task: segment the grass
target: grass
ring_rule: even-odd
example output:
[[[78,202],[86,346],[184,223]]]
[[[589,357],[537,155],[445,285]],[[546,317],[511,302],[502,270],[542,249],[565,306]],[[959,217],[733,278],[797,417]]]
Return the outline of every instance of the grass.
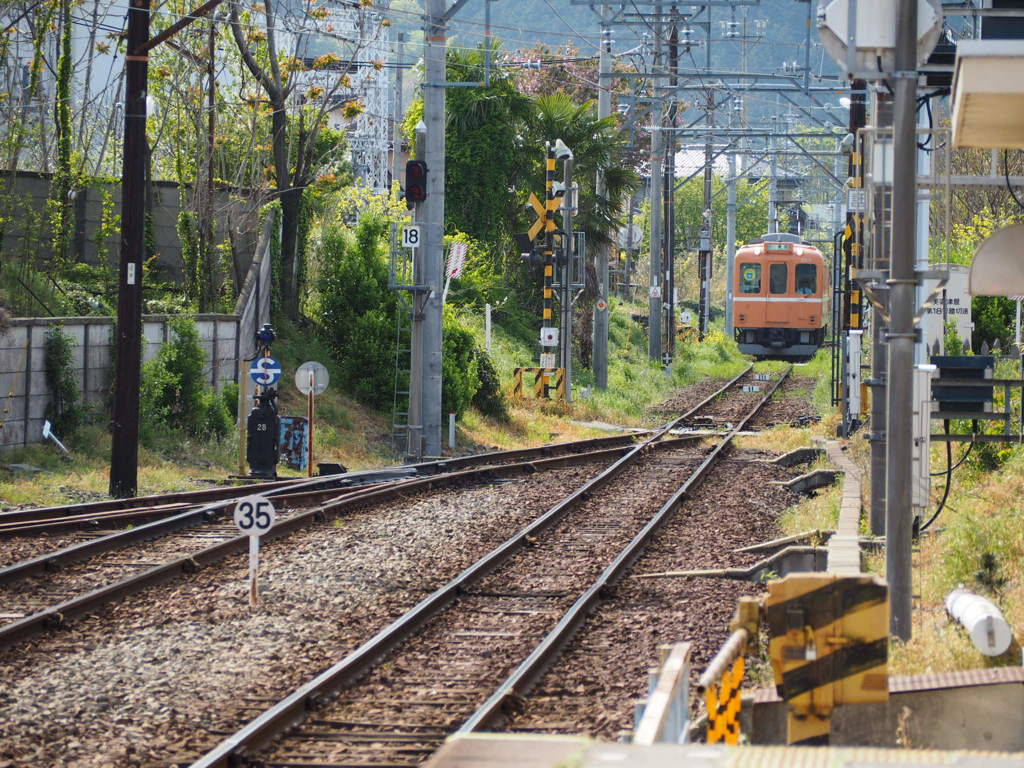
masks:
[[[893,668],[896,673],[909,674],[1021,663],[1020,634],[1024,621],[1024,577],[1019,566],[1024,559],[1024,450],[1010,449],[1006,462],[993,471],[968,461],[962,474],[957,470],[946,506],[932,528],[922,536],[914,565],[914,591],[922,596],[915,607],[912,640],[893,649]],[[995,602],[1017,634],[1018,640],[1004,656],[992,658],[984,656],[972,646],[964,630],[945,615],[944,601],[949,592],[961,584]],[[985,568],[985,557],[991,558],[991,568]],[[932,466],[944,466],[944,458]],[[937,478],[935,485],[941,487],[943,480]],[[884,562],[877,565],[884,571]]]
[[[842,493],[841,487],[838,483],[787,509],[780,515],[779,525],[783,535],[791,535],[812,530],[830,531],[836,529],[838,522],[841,497]]]

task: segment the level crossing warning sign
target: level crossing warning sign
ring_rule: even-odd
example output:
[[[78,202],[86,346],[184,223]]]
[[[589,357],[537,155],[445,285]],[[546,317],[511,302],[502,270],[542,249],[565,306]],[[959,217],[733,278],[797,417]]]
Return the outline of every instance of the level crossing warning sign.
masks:
[[[274,358],[267,356],[255,360],[249,370],[249,375],[256,384],[260,386],[272,386],[277,382],[281,375],[282,371],[280,363]]]

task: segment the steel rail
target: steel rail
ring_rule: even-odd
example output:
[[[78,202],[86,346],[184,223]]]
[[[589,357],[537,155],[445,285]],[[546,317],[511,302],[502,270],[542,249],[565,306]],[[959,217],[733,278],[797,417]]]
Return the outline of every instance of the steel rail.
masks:
[[[68,565],[111,551],[127,547],[144,540],[151,539],[215,520],[237,500],[232,498],[208,506],[190,510],[136,527],[101,536],[28,560],[19,562],[0,569],[0,584],[38,573],[57,571]],[[351,474],[347,476],[336,475],[293,483],[270,490],[264,495],[271,498],[293,501],[339,491],[343,494],[363,489],[362,485],[347,485],[353,478]],[[403,472],[394,473],[390,470],[374,470],[376,484],[400,481],[411,477]]]
[[[0,535],[66,527],[79,527],[84,523],[140,520],[164,515],[220,499],[232,500],[252,494],[273,495],[283,489],[306,488],[311,483],[330,483],[332,487],[356,486],[393,479],[397,476],[428,476],[495,462],[556,455],[567,451],[580,452],[593,448],[610,447],[634,443],[633,434],[627,434],[545,445],[532,448],[498,451],[448,458],[408,465],[322,476],[314,479],[296,478],[252,485],[187,491],[128,499],[110,500],[71,505],[0,512]]]
[[[583,623],[611,587],[640,555],[645,545],[680,504],[692,487],[704,477],[733,439],[768,401],[790,372],[790,367],[773,384],[746,417],[723,438],[643,528],[616,557],[594,582],[574,603],[535,649],[480,708],[460,727],[457,733],[467,733],[483,729],[495,721],[512,701],[525,695]]]
[[[302,721],[317,701],[354,682],[385,655],[410,637],[451,603],[470,585],[497,569],[542,532],[558,523],[566,514],[620,474],[640,457],[658,444],[668,447],[680,441],[662,441],[663,437],[681,421],[690,417],[733,386],[752,369],[751,365],[691,409],[653,432],[650,437],[629,450],[614,463],[462,572],[453,580],[436,590],[340,661],[290,694],[191,764],[191,768],[235,768],[249,754],[263,746],[287,729]]]
[[[456,484],[467,480],[484,479],[534,472],[611,458],[636,449],[627,446],[502,465],[491,465],[423,478],[409,478],[386,484],[352,490],[342,497],[277,522],[262,538],[266,541],[288,535],[307,526],[330,519],[350,510],[403,497],[408,493]],[[249,545],[249,536],[234,537],[191,554],[177,558],[17,620],[0,627],[0,648],[7,647],[44,631],[62,626],[70,619],[89,613],[109,602],[120,599],[185,574],[191,574],[228,556],[246,551]],[[46,571],[46,556],[14,566],[24,568],[31,566],[33,572]],[[666,446],[699,439],[694,437],[666,441]],[[138,538],[152,537],[152,528],[148,534]]]

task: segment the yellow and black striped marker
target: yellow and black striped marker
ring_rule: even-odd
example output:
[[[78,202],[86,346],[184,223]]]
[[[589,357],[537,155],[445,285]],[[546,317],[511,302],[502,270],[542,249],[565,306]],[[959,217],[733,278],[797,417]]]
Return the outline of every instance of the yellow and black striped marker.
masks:
[[[535,397],[551,398],[551,391],[555,392],[555,399],[565,400],[565,368],[546,368],[518,367],[514,370],[514,375],[512,396],[518,398],[524,397],[523,373],[534,373],[535,377],[533,390]]]
[[[744,657],[740,655],[736,659],[731,669],[723,674],[719,686],[711,685],[706,692],[707,720],[707,743],[712,744],[723,742],[728,745],[735,745],[739,744],[740,728],[739,717],[741,709],[741,690],[745,669]]]
[[[544,215],[546,236],[544,248],[543,277],[543,297],[542,326],[548,326],[553,316],[553,302],[554,236],[555,227],[553,217],[554,210],[557,206],[553,188],[555,177],[556,158],[553,145],[549,142],[546,148],[545,193],[546,198]]]
[[[828,744],[831,727],[831,714],[836,705],[884,701],[888,698],[887,660],[889,616],[888,589],[886,583],[876,576],[864,574],[844,577],[821,573],[800,573],[769,583],[763,608],[771,636],[769,651],[778,693],[789,705],[787,743],[808,745]]]

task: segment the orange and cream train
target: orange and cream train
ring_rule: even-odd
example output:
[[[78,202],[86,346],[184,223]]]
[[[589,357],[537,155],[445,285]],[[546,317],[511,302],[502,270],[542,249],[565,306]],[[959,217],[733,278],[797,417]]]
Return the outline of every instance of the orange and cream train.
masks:
[[[760,241],[742,246],[736,252],[733,288],[733,321],[735,337],[741,352],[763,359],[810,359],[823,342],[825,331],[825,303],[827,276],[821,252],[797,235],[782,233],[772,233],[761,236]]]

